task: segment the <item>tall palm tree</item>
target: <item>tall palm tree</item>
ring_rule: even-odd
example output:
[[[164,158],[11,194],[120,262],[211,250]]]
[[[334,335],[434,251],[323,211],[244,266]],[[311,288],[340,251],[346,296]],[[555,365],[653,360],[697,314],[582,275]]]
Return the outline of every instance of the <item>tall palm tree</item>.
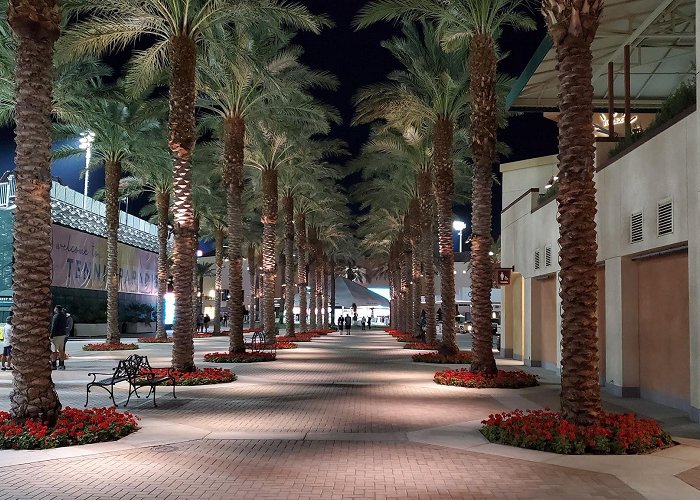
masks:
[[[356,122],[384,120],[399,130],[430,128],[433,141],[433,159],[440,261],[441,291],[443,310],[447,311],[443,325],[443,340],[439,350],[446,355],[453,355],[459,351],[456,341],[452,311],[456,310],[454,275],[454,260],[452,238],[452,207],[454,192],[454,144],[455,128],[459,128],[465,120],[467,107],[467,94],[462,90],[466,86],[467,74],[463,53],[446,54],[437,43],[437,27],[425,22],[419,28],[409,25],[404,25],[402,38],[396,38],[382,44],[403,64],[406,70],[392,73],[389,78],[391,83],[372,86],[361,90],[356,98],[357,110]]]
[[[52,0],[10,0],[6,18],[17,40],[16,79],[17,86],[15,116],[16,126],[16,154],[15,158],[16,192],[16,208],[14,214],[14,244],[13,249],[14,269],[13,292],[14,310],[13,363],[16,368],[13,374],[13,387],[10,395],[11,411],[14,418],[21,421],[32,418],[54,425],[57,420],[61,405],[51,377],[49,342],[47,336],[50,327],[51,279],[51,210],[50,201],[51,173],[50,166],[51,152],[52,68],[54,45],[60,34],[60,17],[58,4]]]
[[[566,419],[581,425],[590,425],[600,418],[601,406],[598,366],[596,307],[597,296],[596,267],[597,251],[595,218],[596,208],[594,176],[594,139],[590,129],[590,118],[593,112],[592,61],[591,48],[603,9],[603,2],[598,0],[578,2],[558,0],[543,0],[542,11],[556,49],[559,75],[559,169],[560,187],[557,196],[560,229],[559,252],[562,310],[562,372],[561,409]]]
[[[248,27],[219,34],[215,50],[211,50],[199,68],[199,84],[201,88],[200,107],[209,112],[217,123],[212,124],[224,141],[224,151],[222,167],[227,195],[229,238],[229,279],[231,323],[230,331],[233,353],[246,350],[243,342],[242,229],[242,210],[244,150],[247,122],[265,115],[297,122],[307,115],[313,116],[316,110],[302,106],[297,106],[298,101],[287,99],[291,90],[297,91],[314,85],[330,88],[335,85],[335,79],[322,72],[314,72],[299,64],[300,49],[288,45],[294,33],[273,31],[263,25],[258,29]]]
[[[472,371],[493,374],[497,371],[491,345],[491,319],[492,307],[490,296],[493,280],[492,262],[488,253],[492,243],[491,228],[491,191],[496,150],[496,137],[498,123],[497,74],[497,41],[504,27],[527,29],[535,28],[533,20],[521,14],[520,10],[527,0],[457,0],[451,1],[429,0],[377,0],[362,9],[357,25],[364,26],[380,20],[432,20],[440,26],[439,37],[448,50],[462,50],[468,47],[469,91],[471,99],[470,141],[474,162],[472,213],[471,257],[472,276],[473,354]],[[447,305],[443,294],[444,309],[450,328],[454,327],[451,315],[455,308],[452,299]],[[445,130],[435,136],[436,146],[451,135]],[[435,181],[438,190],[446,178],[436,175]],[[441,161],[436,155],[435,161],[438,169]],[[438,198],[438,207],[445,201]],[[438,218],[442,211],[438,208]]]
[[[226,216],[225,197],[219,188],[221,184],[219,178],[212,179],[211,194],[207,199],[207,204],[202,208],[203,225],[202,223],[203,234],[208,238],[214,242],[215,256],[214,270],[215,282],[215,287],[213,329],[213,334],[219,334],[221,331],[221,307],[222,303],[221,296],[223,280],[224,254],[224,243],[227,230],[226,223]]]
[[[157,153],[153,148],[154,133],[160,126],[158,115],[163,116],[162,103],[155,101],[145,101],[139,98],[129,99],[122,95],[117,87],[109,97],[84,100],[73,114],[69,123],[56,126],[60,135],[74,138],[86,129],[96,133],[92,147],[93,163],[104,164],[105,174],[105,185],[104,194],[106,209],[107,264],[106,268],[107,302],[107,343],[120,344],[120,330],[118,320],[118,298],[120,283],[120,277],[118,261],[119,189],[123,170],[135,172],[141,159]],[[80,148],[64,147],[57,151],[58,156],[80,155],[84,152]]]
[[[174,285],[176,297],[176,321],[174,328],[173,367],[185,372],[194,371],[192,339],[194,317],[192,303],[190,299],[194,262],[196,226],[192,197],[191,159],[196,141],[195,117],[197,53],[207,46],[218,29],[226,25],[254,23],[256,19],[274,20],[301,28],[318,31],[323,20],[311,15],[305,7],[293,4],[282,4],[275,1],[232,3],[221,0],[111,0],[107,4],[102,0],[76,0],[65,3],[68,13],[83,19],[86,14],[90,17],[74,24],[64,39],[66,53],[78,56],[87,54],[95,55],[132,46],[147,32],[152,45],[145,49],[136,51],[129,65],[126,82],[137,92],[146,88],[165,73],[169,72],[169,96],[170,110],[168,122],[169,147],[173,158]]]

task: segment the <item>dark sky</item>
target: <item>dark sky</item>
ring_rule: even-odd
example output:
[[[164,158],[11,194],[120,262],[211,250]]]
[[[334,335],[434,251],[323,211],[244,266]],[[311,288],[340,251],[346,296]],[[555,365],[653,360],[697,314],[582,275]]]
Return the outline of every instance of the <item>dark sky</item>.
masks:
[[[351,101],[356,91],[363,86],[383,80],[388,73],[399,68],[398,64],[379,43],[400,32],[394,24],[384,23],[356,32],[351,26],[351,22],[366,0],[302,0],[314,13],[324,12],[334,20],[335,28],[325,30],[319,35],[301,33],[295,41],[305,47],[304,62],[315,68],[328,70],[336,75],[341,83],[338,92],[326,92],[319,96],[339,109],[344,119],[344,123],[333,128],[332,135],[348,141],[351,152],[356,153],[367,138],[368,127],[349,127],[353,112]],[[527,114],[511,118],[509,126],[499,133],[499,139],[511,147],[512,155],[503,161],[512,161],[555,153],[556,149],[556,126],[538,114]],[[544,35],[544,31],[540,28],[537,32],[521,33],[504,32],[500,48],[509,54],[500,64],[500,70],[514,77],[518,77]],[[77,158],[56,163],[53,174],[59,176],[69,185],[82,193],[82,181],[79,176],[83,158]],[[7,129],[0,131],[0,173],[13,167],[13,133]],[[494,186],[494,237],[500,233],[500,187]],[[103,172],[91,173],[91,194],[96,189],[103,186]],[[468,222],[468,207],[456,207],[457,216]],[[360,178],[355,175],[348,178],[344,183],[349,191]],[[540,22],[539,13],[535,12],[533,16]]]

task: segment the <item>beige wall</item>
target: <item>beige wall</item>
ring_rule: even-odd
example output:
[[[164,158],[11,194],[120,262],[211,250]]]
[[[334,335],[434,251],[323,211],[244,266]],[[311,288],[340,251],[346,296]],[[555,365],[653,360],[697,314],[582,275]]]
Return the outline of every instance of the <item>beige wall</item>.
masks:
[[[503,193],[503,207],[507,206],[525,192],[531,188],[541,188],[544,192],[544,186],[549,179],[556,175],[558,167],[556,154],[551,156],[536,158],[504,164],[500,167],[502,172],[508,172],[508,175],[504,175],[502,187]]]
[[[605,384],[606,364],[606,343],[605,312],[605,268],[600,266],[597,270],[597,285],[598,289],[597,306],[597,325],[598,345],[599,367],[600,379],[603,385]]]
[[[675,253],[675,254],[640,260],[636,262],[639,275],[639,348],[640,388],[642,396],[676,407],[689,406],[689,350],[687,253]]]
[[[556,281],[553,276],[548,278],[532,280],[531,302],[532,306],[532,341],[530,357],[530,363],[534,366],[542,366],[549,369],[557,369],[557,347],[558,349],[556,326]]]
[[[692,114],[595,174],[598,208],[596,217],[599,271],[598,275],[599,291],[598,321],[601,379],[609,392],[620,395],[655,394],[675,406],[689,409],[692,418],[700,421],[700,216],[700,178],[698,112]],[[502,265],[522,273],[524,282],[523,330],[525,334],[523,359],[548,362],[551,354],[541,339],[551,333],[542,328],[544,302],[547,295],[536,278],[558,273],[558,234],[556,201],[537,209],[535,194],[529,194],[502,213]],[[650,318],[643,317],[659,308],[649,306],[650,297],[637,295],[645,289],[647,264],[640,264],[640,257],[671,249],[682,249],[688,247],[687,260],[672,268],[665,300],[671,297],[687,307],[685,333],[676,323],[668,340],[669,357],[684,351],[687,365],[674,367],[685,373],[676,384],[650,374],[642,353],[653,351],[656,347],[649,333]],[[502,166],[504,190],[512,201],[531,188],[541,188],[540,181],[546,176],[545,167],[551,156]],[[673,233],[661,236],[657,235],[658,203],[669,198],[673,201]],[[629,243],[630,215],[639,210],[644,212],[644,240],[637,243]],[[542,260],[546,245],[552,245],[552,266],[534,269],[534,252],[540,248]],[[561,337],[558,312],[552,321],[557,339]],[[556,293],[549,298],[556,314],[559,308]],[[683,322],[683,314],[676,312],[674,319]],[[553,344],[559,359],[559,343],[555,340]],[[509,192],[522,187],[520,194]],[[655,365],[667,366],[667,361]]]

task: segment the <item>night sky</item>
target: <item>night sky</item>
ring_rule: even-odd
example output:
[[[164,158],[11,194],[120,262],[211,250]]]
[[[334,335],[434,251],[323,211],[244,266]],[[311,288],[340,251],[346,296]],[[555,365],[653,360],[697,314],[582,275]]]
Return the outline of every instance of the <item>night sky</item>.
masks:
[[[352,98],[358,89],[369,84],[382,81],[388,73],[400,67],[387,51],[380,46],[380,42],[400,33],[397,26],[389,23],[380,24],[356,32],[351,26],[352,21],[365,0],[347,0],[330,2],[326,0],[304,0],[304,4],[314,13],[325,13],[334,20],[335,28],[325,30],[319,35],[300,33],[294,41],[306,48],[302,61],[314,68],[328,70],[336,75],[341,83],[337,92],[324,92],[317,96],[339,109],[345,122],[333,127],[332,135],[346,141],[355,155],[367,138],[368,126],[353,127],[349,125],[353,115]],[[554,123],[545,119],[539,114],[525,114],[512,117],[507,128],[499,132],[499,139],[512,148],[512,155],[502,161],[512,161],[556,153],[556,127]],[[534,32],[505,32],[501,41],[501,49],[508,54],[498,68],[509,76],[518,77],[544,36],[539,11],[533,14],[541,28]],[[56,162],[53,173],[74,189],[82,192],[82,181],[79,176],[83,163],[83,157]],[[0,130],[0,173],[13,168],[13,134],[10,129]],[[500,187],[494,186],[494,237],[500,233]],[[103,172],[97,171],[90,175],[91,193],[104,185]],[[343,180],[343,184],[349,192],[359,180],[359,175],[352,175]],[[468,207],[456,207],[457,216],[468,222]]]

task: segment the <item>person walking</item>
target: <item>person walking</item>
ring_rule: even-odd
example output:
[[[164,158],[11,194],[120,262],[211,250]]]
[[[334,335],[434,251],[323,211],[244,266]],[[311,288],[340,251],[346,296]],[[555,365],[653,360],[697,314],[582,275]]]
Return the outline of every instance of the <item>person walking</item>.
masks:
[[[207,332],[208,332],[208,326],[211,320],[210,316],[207,314],[205,314],[203,319],[204,325],[204,331]]]
[[[366,321],[366,317],[363,316],[361,320],[361,330],[365,331]]]
[[[346,335],[350,335],[351,325],[351,318],[349,314],[346,314],[345,319],[345,323]]]
[[[52,344],[54,349],[52,353],[52,368],[55,369],[65,370],[65,366],[64,362],[65,356],[65,346],[67,319],[62,306],[58,305],[54,308],[54,314],[52,318],[50,335]]]
[[[367,318],[367,329],[370,330],[371,328],[371,326],[372,316],[371,316]]]
[[[13,328],[12,325],[12,314],[10,314],[7,319],[5,324],[3,328],[3,339],[2,343],[3,347],[2,358],[2,365],[0,369],[4,371],[8,369],[12,370],[13,368],[11,364],[12,356],[11,357]]]
[[[203,332],[204,324],[204,315],[200,312],[197,316],[197,321],[196,319],[197,327],[197,332]]]

